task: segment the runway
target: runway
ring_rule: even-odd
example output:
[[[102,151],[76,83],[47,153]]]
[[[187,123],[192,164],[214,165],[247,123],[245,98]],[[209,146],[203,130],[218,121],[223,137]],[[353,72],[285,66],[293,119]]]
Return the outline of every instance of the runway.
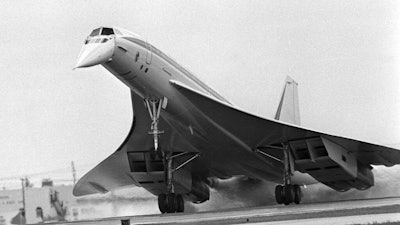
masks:
[[[237,209],[222,211],[191,213],[165,214],[127,217],[111,218],[83,221],[78,221],[59,223],[52,224],[81,224],[90,225],[94,224],[103,225],[113,225],[121,224],[121,220],[125,220],[126,224],[224,224],[299,224],[364,224],[376,222],[378,223],[387,222],[400,222],[400,198],[381,198],[379,199],[374,199],[352,200],[332,202],[310,203],[297,205],[281,206],[271,206],[243,209]]]

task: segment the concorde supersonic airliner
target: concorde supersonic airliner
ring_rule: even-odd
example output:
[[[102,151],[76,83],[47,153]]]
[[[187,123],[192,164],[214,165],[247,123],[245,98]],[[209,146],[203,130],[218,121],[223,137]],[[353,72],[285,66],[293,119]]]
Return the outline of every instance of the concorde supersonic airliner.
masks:
[[[163,213],[184,212],[185,201],[199,204],[210,199],[210,190],[218,180],[239,176],[276,183],[275,198],[278,204],[299,204],[302,198],[301,187],[319,182],[337,191],[343,192],[353,188],[364,191],[374,185],[373,165],[393,166],[400,163],[400,150],[392,148],[301,127],[297,91],[297,83],[289,77],[286,79],[279,104],[274,118],[262,118],[238,108],[164,53],[135,34],[117,27],[101,27],[92,31],[85,41],[77,61],[76,69],[101,65],[130,88],[133,111],[133,120],[131,129],[125,140],[115,152],[81,178],[74,188],[73,192],[75,196],[104,193],[117,188],[137,186],[142,187],[158,197],[159,210]]]

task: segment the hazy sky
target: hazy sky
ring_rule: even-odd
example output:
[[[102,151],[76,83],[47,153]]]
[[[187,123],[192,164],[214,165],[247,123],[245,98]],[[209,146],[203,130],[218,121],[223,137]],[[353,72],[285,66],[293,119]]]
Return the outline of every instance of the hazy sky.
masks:
[[[4,177],[17,177],[66,168],[63,175],[67,177],[71,160],[75,161],[79,174],[109,156],[122,142],[130,129],[132,114],[128,88],[101,67],[73,70],[79,52],[85,38],[95,27],[114,25],[125,28],[139,34],[161,50],[176,60],[239,107],[265,117],[272,117],[276,110],[285,77],[290,74],[299,84],[299,94],[302,125],[330,133],[391,145],[400,146],[400,3],[396,1],[320,1],[248,1],[153,1],[149,0],[133,1],[46,1],[40,0],[30,1],[2,0],[0,4],[0,111],[0,186]]]

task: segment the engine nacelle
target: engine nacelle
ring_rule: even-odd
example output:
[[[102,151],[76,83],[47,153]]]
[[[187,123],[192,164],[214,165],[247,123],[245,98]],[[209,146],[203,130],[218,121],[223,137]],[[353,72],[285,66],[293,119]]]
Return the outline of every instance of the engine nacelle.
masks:
[[[346,191],[351,188],[355,188],[359,190],[364,190],[374,185],[374,177],[371,166],[362,164],[358,161],[354,153],[337,144],[326,137],[320,137],[302,140],[298,140],[290,142],[290,147],[293,153],[295,166],[300,172],[307,173],[320,182],[338,191]]]
[[[326,185],[336,190],[336,191],[340,191],[343,192],[348,190],[351,188],[355,188],[359,190],[365,190],[373,186],[374,184],[374,176],[372,172],[372,167],[368,166],[364,166],[359,164],[357,176],[355,179],[349,180],[344,180],[332,182],[322,182]]]

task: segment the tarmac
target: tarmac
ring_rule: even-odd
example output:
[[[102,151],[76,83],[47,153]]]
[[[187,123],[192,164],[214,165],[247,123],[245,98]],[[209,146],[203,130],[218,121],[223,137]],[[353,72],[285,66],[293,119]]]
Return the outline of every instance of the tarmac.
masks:
[[[400,197],[394,198],[364,199],[330,202],[308,203],[304,204],[284,206],[280,205],[252,208],[233,209],[222,211],[215,211],[196,213],[161,214],[126,217],[119,217],[100,219],[81,221],[75,221],[59,223],[51,223],[56,224],[108,225],[147,224],[241,224],[295,224],[299,225],[306,224],[361,224],[391,222],[400,222]]]

